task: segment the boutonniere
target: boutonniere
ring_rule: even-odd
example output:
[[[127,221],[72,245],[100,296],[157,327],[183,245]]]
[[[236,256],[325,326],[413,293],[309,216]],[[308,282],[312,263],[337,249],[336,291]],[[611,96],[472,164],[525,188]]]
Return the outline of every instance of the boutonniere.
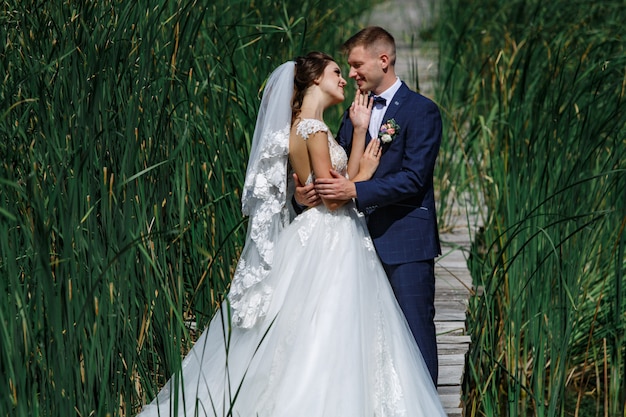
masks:
[[[381,125],[378,136],[382,143],[390,143],[396,136],[400,130],[400,126],[396,123],[395,119],[390,119],[385,123]]]

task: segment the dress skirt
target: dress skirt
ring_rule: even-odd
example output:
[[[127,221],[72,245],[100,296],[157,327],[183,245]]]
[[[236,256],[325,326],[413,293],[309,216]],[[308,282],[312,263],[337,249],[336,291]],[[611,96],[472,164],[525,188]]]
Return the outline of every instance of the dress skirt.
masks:
[[[140,416],[340,417],[429,417],[445,415],[435,387],[377,256],[363,216],[350,203],[332,213],[322,205],[306,210],[282,231],[275,247],[274,264],[266,283],[273,289],[268,313],[251,328],[242,328],[231,325],[227,303],[223,305],[184,360],[182,372],[174,375],[151,404],[145,406]]]

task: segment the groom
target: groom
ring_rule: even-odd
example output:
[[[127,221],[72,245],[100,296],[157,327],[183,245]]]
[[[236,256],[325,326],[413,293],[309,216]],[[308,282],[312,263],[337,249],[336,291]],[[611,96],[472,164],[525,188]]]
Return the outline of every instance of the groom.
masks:
[[[343,44],[350,66],[349,77],[354,79],[361,91],[375,94],[375,101],[366,142],[375,137],[381,137],[383,154],[378,168],[371,180],[353,183],[337,173],[333,173],[333,178],[315,180],[315,190],[319,196],[331,199],[355,199],[359,210],[365,213],[369,230],[392,287],[420,349],[435,385],[438,377],[437,347],[434,320],[434,295],[435,291],[434,258],[441,253],[436,217],[433,184],[433,171],[441,140],[441,118],[437,106],[430,100],[411,90],[395,74],[396,51],[394,37],[381,27],[366,27]],[[346,111],[338,135],[338,141],[346,149],[350,149],[353,128]]]

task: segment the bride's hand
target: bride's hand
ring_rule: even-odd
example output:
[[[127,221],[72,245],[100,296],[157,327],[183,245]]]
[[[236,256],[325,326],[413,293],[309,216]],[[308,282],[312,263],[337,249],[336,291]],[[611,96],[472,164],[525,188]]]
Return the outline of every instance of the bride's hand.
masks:
[[[359,172],[358,176],[362,178],[370,179],[373,175],[377,168],[379,164],[382,153],[381,142],[379,138],[375,138],[370,141],[365,150],[360,160],[359,168]]]
[[[314,187],[314,184],[312,183],[305,185],[301,184],[298,177],[294,172],[293,177],[295,185],[294,198],[299,205],[304,208],[317,206],[322,202]]]
[[[361,129],[368,130],[370,118],[373,105],[373,98],[368,98],[368,95],[363,93],[357,89],[354,100],[350,107],[349,112],[350,119],[355,129]]]

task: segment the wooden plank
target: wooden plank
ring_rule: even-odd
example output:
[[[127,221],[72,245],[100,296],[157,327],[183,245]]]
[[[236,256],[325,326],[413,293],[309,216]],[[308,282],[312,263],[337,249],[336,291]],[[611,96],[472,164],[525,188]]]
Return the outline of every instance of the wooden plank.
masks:
[[[466,313],[467,305],[467,295],[463,298],[460,293],[453,292],[449,292],[441,296],[446,298],[445,300],[435,299],[435,307],[443,312],[448,311],[454,312],[459,311]],[[464,317],[461,321],[465,321]]]
[[[450,335],[454,336],[459,335],[459,336],[464,335],[465,331],[465,323],[457,321],[435,321],[435,327],[437,335]]]
[[[461,248],[445,248],[441,251],[443,252],[437,259],[437,263],[440,265],[446,265],[460,267],[467,267],[467,260],[468,254],[465,254]]]
[[[472,287],[472,281],[471,276],[467,275],[462,275],[459,274],[455,275],[444,276],[440,275],[436,275],[435,282],[435,288],[442,288],[440,289],[449,288],[466,289],[469,291]]]
[[[439,386],[438,385],[437,390],[440,395],[448,395],[459,394],[460,396],[461,391],[459,386]]]
[[[437,311],[435,317],[436,322],[440,322],[453,321],[457,322],[465,319],[465,313],[462,311],[456,311],[458,312],[448,310],[448,311],[441,312],[436,310]]]
[[[446,412],[448,417],[463,417],[463,409],[461,408],[457,408],[455,409],[445,409]]]
[[[465,363],[458,365],[439,365],[439,371],[438,386],[455,385],[460,386],[462,381],[462,377],[465,369]]]
[[[449,292],[440,296],[445,297],[445,300],[437,299],[435,301],[435,307],[443,312],[448,311],[452,311],[454,312],[459,311],[466,312],[467,304],[467,295],[464,297],[460,294],[456,292]],[[464,319],[461,321],[465,321],[465,317]]]
[[[451,355],[460,354],[464,355],[468,352],[469,348],[469,344],[463,343],[455,344],[450,343],[446,344],[438,344],[438,355],[440,358],[446,355]]]
[[[440,360],[440,363],[444,365],[444,366],[453,365],[464,365],[466,360],[466,355],[464,354],[444,354],[446,355],[441,355],[439,356]]]
[[[441,401],[445,411],[450,415],[450,411],[460,409],[461,402],[460,395],[454,394],[450,395],[442,394],[439,395]]]
[[[472,341],[471,340],[469,335],[457,336],[439,335],[438,334],[437,339],[438,344],[468,344]]]

